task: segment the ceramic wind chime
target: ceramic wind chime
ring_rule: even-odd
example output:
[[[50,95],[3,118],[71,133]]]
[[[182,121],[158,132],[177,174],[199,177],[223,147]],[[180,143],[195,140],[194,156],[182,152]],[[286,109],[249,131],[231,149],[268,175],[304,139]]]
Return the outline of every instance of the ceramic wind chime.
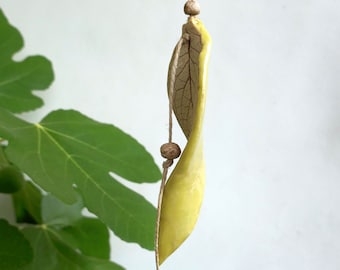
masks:
[[[182,35],[174,50],[169,66],[168,77],[169,117],[169,142],[161,146],[161,154],[166,160],[163,164],[163,174],[158,203],[158,212],[155,242],[156,265],[157,269],[185,240],[193,230],[198,218],[203,198],[205,183],[205,168],[203,152],[203,139],[202,135],[206,96],[208,64],[211,43],[211,39],[202,22],[197,16],[200,12],[200,8],[196,0],[188,0],[183,11],[189,16],[187,21],[182,28]],[[187,143],[182,154],[178,145],[172,142],[172,113],[174,113],[179,124],[187,139]],[[167,180],[168,169],[177,157],[180,157],[174,169]]]

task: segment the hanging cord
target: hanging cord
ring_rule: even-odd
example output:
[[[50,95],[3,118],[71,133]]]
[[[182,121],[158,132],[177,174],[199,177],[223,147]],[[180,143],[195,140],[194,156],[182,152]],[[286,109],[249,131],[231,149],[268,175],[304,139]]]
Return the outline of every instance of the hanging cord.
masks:
[[[168,139],[168,143],[163,144],[160,149],[162,157],[167,159],[163,162],[163,171],[158,200],[157,217],[156,225],[155,242],[155,249],[156,269],[159,270],[159,254],[158,250],[159,236],[159,230],[161,211],[162,201],[163,197],[164,189],[166,183],[168,171],[173,162],[174,159],[179,157],[181,153],[180,147],[176,144],[172,142],[172,134],[173,122],[172,118],[173,106],[173,99],[174,85],[178,63],[179,55],[182,45],[184,39],[182,36],[176,46],[173,61],[173,63],[170,68],[169,88],[168,92],[169,100],[169,120]]]
[[[173,160],[179,157],[181,153],[181,149],[177,144],[172,142],[172,138],[173,118],[172,120],[173,107],[174,85],[176,76],[176,72],[178,65],[179,55],[184,41],[190,38],[188,34],[184,34],[180,39],[177,44],[175,50],[172,64],[170,68],[170,73],[168,94],[169,98],[169,120],[168,139],[168,143],[163,144],[160,149],[162,157],[166,158],[162,165],[163,167],[163,171],[158,200],[157,215],[156,225],[155,240],[155,250],[156,270],[159,270],[159,231],[161,211],[163,196],[168,174],[169,169],[173,163]],[[184,7],[184,13],[190,16],[195,16],[200,13],[200,9],[199,5],[196,0],[188,0]]]

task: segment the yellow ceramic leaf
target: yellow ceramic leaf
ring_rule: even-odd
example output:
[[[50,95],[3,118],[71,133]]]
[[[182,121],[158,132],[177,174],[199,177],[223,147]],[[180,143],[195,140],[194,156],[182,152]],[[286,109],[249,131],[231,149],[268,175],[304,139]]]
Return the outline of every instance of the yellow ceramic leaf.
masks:
[[[173,108],[177,119],[184,133],[188,139],[187,144],[177,164],[165,186],[161,205],[158,248],[159,258],[160,264],[179,247],[182,243],[191,233],[197,221],[203,197],[205,182],[205,171],[203,153],[203,141],[202,134],[207,82],[207,67],[211,43],[209,35],[200,20],[195,17],[190,17],[185,25],[183,25],[183,38],[180,46],[178,60],[175,70],[173,70],[175,51],[171,63],[170,61],[168,84],[174,84],[173,93],[169,93],[169,96],[173,96]],[[172,72],[176,72],[175,76],[171,76]],[[174,77],[174,81],[170,80]]]

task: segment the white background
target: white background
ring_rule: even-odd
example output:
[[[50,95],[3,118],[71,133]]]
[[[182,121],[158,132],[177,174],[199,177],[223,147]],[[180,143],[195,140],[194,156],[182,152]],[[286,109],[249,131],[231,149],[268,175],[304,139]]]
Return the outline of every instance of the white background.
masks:
[[[340,30],[340,0],[261,0],[207,1],[201,0],[201,16],[213,39],[205,128],[205,146],[207,169],[207,182],[205,199],[199,222],[193,234],[177,252],[164,263],[162,270],[206,269],[239,270],[340,270]],[[42,109],[25,116],[32,121],[37,121],[50,110],[60,108],[75,108],[95,119],[117,125],[143,143],[161,165],[158,148],[167,139],[167,109],[166,82],[168,61],[186,18],[181,10],[185,1],[133,0],[128,1],[88,0],[28,1],[1,0],[0,5],[10,21],[25,37],[25,48],[16,59],[33,54],[43,54],[53,61],[56,79],[50,90],[40,94],[48,104]],[[112,241],[112,259],[132,270],[154,270],[154,253],[143,250],[134,244],[126,244],[113,236]],[[133,185],[155,204],[159,185]],[[184,141],[181,135],[174,135],[183,146]]]

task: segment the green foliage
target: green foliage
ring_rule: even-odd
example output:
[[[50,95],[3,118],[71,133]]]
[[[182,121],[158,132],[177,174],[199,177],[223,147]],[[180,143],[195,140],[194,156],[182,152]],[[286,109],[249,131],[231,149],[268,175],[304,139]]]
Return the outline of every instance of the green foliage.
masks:
[[[32,94],[32,90],[44,90],[50,85],[54,77],[51,64],[47,59],[41,56],[31,56],[19,63],[12,60],[13,55],[23,47],[23,40],[18,30],[11,26],[0,9],[0,192],[12,193],[16,221],[22,224],[19,230],[0,219],[0,269],[105,269],[120,270],[122,267],[110,261],[109,228],[124,241],[137,243],[142,247],[150,250],[154,249],[154,229],[157,210],[142,196],[116,180],[109,174],[112,172],[129,181],[137,183],[150,183],[158,181],[162,176],[159,169],[146,149],[133,138],[113,125],[101,123],[73,110],[59,110],[51,112],[38,123],[30,123],[13,114],[38,108],[43,104],[40,98]],[[8,167],[17,170],[15,174],[6,175],[1,179],[1,170]],[[99,218],[91,218],[83,216],[82,211],[86,208]],[[7,232],[8,238],[2,238],[2,232]],[[15,243],[8,243],[14,238]],[[15,257],[10,256],[15,251]],[[20,244],[20,248],[15,247]]]
[[[5,193],[13,193],[21,189],[24,179],[21,172],[16,167],[12,165],[8,165],[8,166],[0,168],[0,192]]]
[[[24,182],[24,178],[22,174],[19,169],[8,161],[5,155],[4,151],[4,147],[0,146],[0,192],[3,193],[13,193],[21,189],[22,186]]]
[[[19,230],[15,227],[11,225],[6,221],[0,218],[0,269],[12,270],[16,269],[20,269],[25,265],[32,261],[33,256],[33,252],[31,247],[29,243]]]
[[[58,270],[61,269],[77,269],[81,270],[85,269],[92,270],[120,270],[125,269],[120,266],[112,262],[94,257],[86,256],[69,247],[69,246],[62,241],[58,232],[47,227],[29,227],[22,230],[25,236],[25,237],[30,240],[35,254],[33,262],[26,267],[21,269],[25,270],[48,269]]]
[[[30,177],[46,191],[50,192],[65,202],[70,203],[75,201],[79,192],[86,207],[103,221],[119,236],[126,241],[138,243],[142,246],[149,249],[153,248],[154,227],[156,214],[156,209],[140,195],[129,189],[112,178],[108,173],[112,171],[128,179],[140,182],[149,182],[156,181],[160,178],[159,171],[151,157],[141,145],[128,135],[111,125],[102,124],[86,117],[75,111],[56,111],[51,113],[38,124],[32,124],[22,120],[5,110],[0,109],[0,134],[10,142],[6,149],[6,153],[9,159],[18,166]]]
[[[5,108],[16,113],[35,109],[43,105],[43,101],[38,97],[32,94],[32,90],[41,90],[45,89],[50,85],[54,78],[51,63],[45,58],[41,56],[32,56],[27,58],[21,62],[16,62],[12,60],[12,56],[20,49],[23,47],[23,40],[18,30],[9,24],[2,11],[0,9],[0,31],[1,35],[0,40],[0,75],[0,107]]]
[[[13,194],[12,198],[15,211],[16,221],[19,223],[42,224],[41,211],[41,204],[42,196],[41,192],[35,185],[30,182],[26,181],[24,185],[21,190]]]
[[[81,213],[83,207],[80,200],[71,205],[67,205],[50,195],[42,197],[42,224],[39,226],[27,227],[22,230],[23,234],[31,243],[35,255],[33,261],[22,269],[57,269],[99,269],[118,270],[125,269],[118,265],[108,261],[110,253],[109,238],[109,233],[107,228],[99,219],[84,217]]]

